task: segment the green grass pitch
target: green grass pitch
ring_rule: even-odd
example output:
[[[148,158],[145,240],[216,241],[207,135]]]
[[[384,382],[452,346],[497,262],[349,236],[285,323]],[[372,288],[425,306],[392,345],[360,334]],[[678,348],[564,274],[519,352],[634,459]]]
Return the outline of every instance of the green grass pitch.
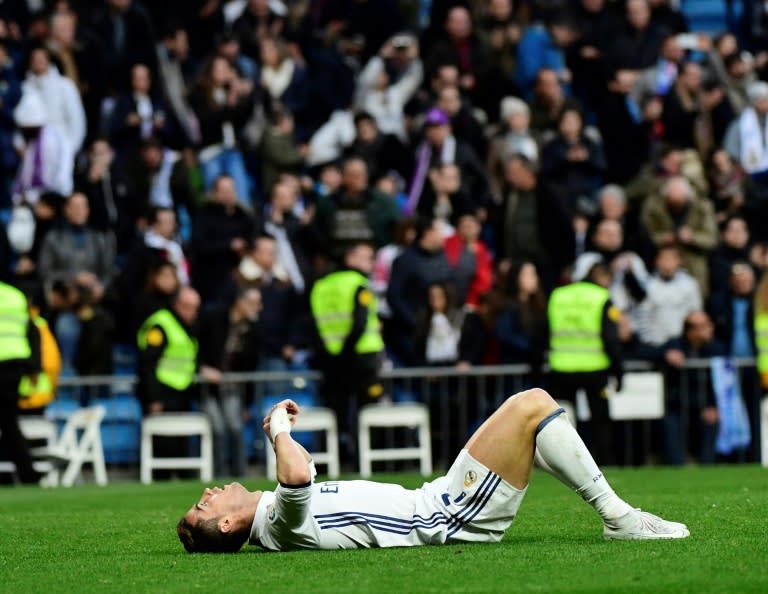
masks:
[[[237,555],[190,555],[184,552],[174,533],[175,522],[197,498],[203,485],[195,482],[173,482],[144,486],[134,483],[115,483],[103,488],[84,484],[70,489],[0,488],[0,593],[108,592],[112,594],[127,592],[267,592],[374,592],[406,594],[416,592],[715,592],[719,593],[768,592],[768,469],[750,466],[708,468],[612,470],[605,472],[617,491],[635,505],[688,524],[692,534],[688,540],[665,542],[603,542],[599,518],[579,498],[549,476],[536,472],[518,516],[501,544],[352,551],[307,551],[273,554],[246,547]],[[417,487],[422,480],[413,474],[378,478]],[[269,487],[263,480],[242,481],[250,488]]]

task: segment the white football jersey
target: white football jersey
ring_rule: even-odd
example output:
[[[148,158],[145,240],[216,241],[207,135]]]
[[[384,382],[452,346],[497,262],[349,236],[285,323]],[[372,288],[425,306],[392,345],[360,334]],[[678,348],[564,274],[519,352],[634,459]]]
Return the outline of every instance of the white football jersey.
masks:
[[[358,480],[352,481],[329,481],[294,487],[281,485],[273,492],[264,492],[257,507],[249,542],[269,550],[359,548],[413,546],[457,541],[494,542],[500,540],[516,513],[525,491],[516,489],[472,458],[465,450],[460,455],[447,475],[425,484],[419,489],[409,490],[397,485]]]

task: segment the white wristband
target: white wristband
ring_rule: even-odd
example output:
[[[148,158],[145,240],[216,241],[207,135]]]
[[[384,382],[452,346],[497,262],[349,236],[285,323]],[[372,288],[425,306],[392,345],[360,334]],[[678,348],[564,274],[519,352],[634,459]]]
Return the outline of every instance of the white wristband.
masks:
[[[270,434],[273,444],[275,441],[276,437],[279,433],[286,432],[290,433],[291,429],[291,423],[286,409],[281,407],[275,409],[270,416]]]

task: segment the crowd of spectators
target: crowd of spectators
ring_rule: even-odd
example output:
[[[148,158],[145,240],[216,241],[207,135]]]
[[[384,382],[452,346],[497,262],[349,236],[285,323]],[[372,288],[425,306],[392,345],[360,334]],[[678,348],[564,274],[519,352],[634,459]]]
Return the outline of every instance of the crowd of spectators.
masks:
[[[110,363],[84,354],[110,352],[113,344],[133,344],[139,324],[181,286],[193,285],[202,297],[203,311],[229,307],[240,288],[253,287],[261,292],[261,348],[253,368],[273,370],[304,364],[313,347],[306,297],[314,279],[337,266],[346,246],[364,240],[378,250],[373,277],[388,355],[394,365],[471,365],[543,361],[546,348],[546,305],[549,292],[601,260],[612,270],[611,298],[622,311],[621,336],[629,357],[679,364],[677,344],[692,314],[712,321],[724,354],[755,356],[754,329],[739,300],[750,300],[768,263],[768,82],[768,55],[759,14],[748,35],[726,30],[716,37],[689,32],[685,18],[670,0],[424,0],[409,2],[390,0],[7,0],[0,3],[0,166],[0,275],[41,298],[61,346],[65,368],[82,373],[110,373]]]

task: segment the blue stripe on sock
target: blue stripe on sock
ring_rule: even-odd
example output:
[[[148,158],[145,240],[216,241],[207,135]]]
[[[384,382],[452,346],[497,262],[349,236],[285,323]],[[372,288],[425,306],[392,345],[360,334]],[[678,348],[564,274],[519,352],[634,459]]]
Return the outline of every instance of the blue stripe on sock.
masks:
[[[559,416],[564,413],[565,413],[565,409],[561,407],[556,410],[543,419],[538,425],[535,433],[535,437],[552,421]]]

